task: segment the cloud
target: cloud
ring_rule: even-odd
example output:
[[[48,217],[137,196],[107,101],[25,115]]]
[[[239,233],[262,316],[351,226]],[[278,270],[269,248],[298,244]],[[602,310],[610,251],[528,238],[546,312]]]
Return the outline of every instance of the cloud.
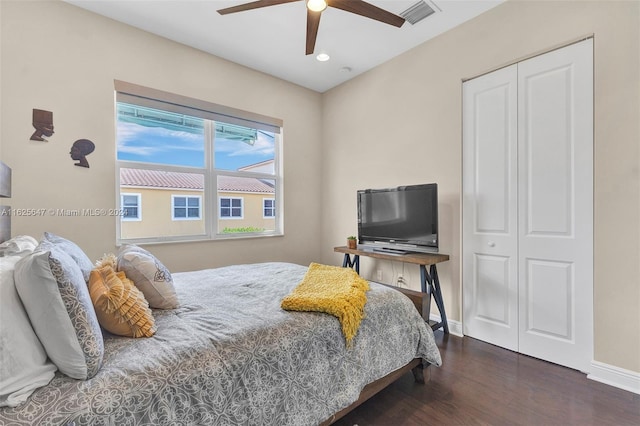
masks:
[[[154,155],[158,153],[158,151],[156,148],[147,146],[134,146],[121,144],[118,148],[118,153],[130,154],[137,156],[149,157]]]
[[[188,151],[199,152],[204,153],[204,136],[187,132],[170,130],[159,127],[146,127],[133,123],[119,122],[117,130],[118,146],[118,152],[148,157],[155,155]]]
[[[220,139],[216,141],[215,151],[219,153],[226,153],[229,157],[246,156],[260,156],[268,158],[274,158],[275,146],[274,141],[272,136],[266,135],[261,132],[258,132],[258,137],[253,145],[235,140]]]
[[[118,144],[118,158],[124,160],[138,161],[162,164],[170,164],[193,165],[199,167],[204,166],[204,156],[205,148],[204,135],[168,129],[160,127],[146,127],[135,123],[119,122],[117,130]],[[244,165],[248,162],[254,163],[274,158],[275,152],[274,135],[261,131],[257,131],[257,139],[253,145],[241,141],[226,139],[219,137],[215,140],[216,163],[219,167],[234,169]],[[233,156],[236,160],[229,162]]]

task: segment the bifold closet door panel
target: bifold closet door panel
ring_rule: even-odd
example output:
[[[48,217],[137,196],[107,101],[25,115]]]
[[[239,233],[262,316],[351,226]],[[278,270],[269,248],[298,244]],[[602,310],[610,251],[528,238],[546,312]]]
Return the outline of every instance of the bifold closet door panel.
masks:
[[[517,211],[517,66],[514,65],[463,83],[463,261],[463,334],[513,350],[518,350],[518,335],[517,228],[518,224]]]
[[[519,242],[520,352],[587,372],[592,360],[593,248],[593,81],[592,40],[587,40],[518,63],[518,116]]]

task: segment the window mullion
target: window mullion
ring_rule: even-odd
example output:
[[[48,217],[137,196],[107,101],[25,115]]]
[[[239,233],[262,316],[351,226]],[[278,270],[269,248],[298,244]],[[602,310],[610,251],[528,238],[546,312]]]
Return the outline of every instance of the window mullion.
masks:
[[[204,130],[205,140],[205,163],[206,167],[205,176],[205,182],[204,201],[200,211],[204,211],[206,235],[211,239],[215,239],[217,232],[214,225],[218,223],[217,190],[217,175],[215,169],[214,153],[215,139],[215,123],[209,120],[205,120],[205,126]]]
[[[282,134],[276,134],[274,139],[276,154],[274,159],[275,163],[275,177],[274,175],[275,183],[275,199],[274,204],[275,212],[274,219],[276,232],[280,234],[284,234],[284,222],[283,218],[284,206],[283,172],[283,165],[282,161],[283,155],[282,138]]]

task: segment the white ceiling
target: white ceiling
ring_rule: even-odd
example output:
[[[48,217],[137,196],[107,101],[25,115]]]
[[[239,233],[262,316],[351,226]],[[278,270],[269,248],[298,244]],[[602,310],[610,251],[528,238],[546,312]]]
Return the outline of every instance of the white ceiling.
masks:
[[[218,9],[245,3],[253,0],[63,0],[69,3],[110,18],[297,84],[319,92],[324,92],[500,4],[505,0],[424,0],[437,12],[412,26],[408,21],[398,28],[354,14],[330,7],[322,13],[314,55],[305,56],[306,20],[305,0],[226,15],[217,14]],[[419,0],[367,0],[372,4],[398,15]],[[331,58],[328,62],[318,62],[315,57],[320,51],[329,54]]]

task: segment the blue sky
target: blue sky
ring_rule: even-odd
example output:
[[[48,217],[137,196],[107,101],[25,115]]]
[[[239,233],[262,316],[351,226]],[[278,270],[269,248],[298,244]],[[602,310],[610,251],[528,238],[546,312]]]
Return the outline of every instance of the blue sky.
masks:
[[[118,159],[123,160],[196,167],[204,167],[204,135],[183,131],[171,130],[160,127],[148,127],[133,123],[118,121]],[[235,170],[241,167],[257,163],[274,158],[274,137],[258,130],[258,138],[253,146],[241,141],[225,139],[216,134],[215,157],[215,164],[217,169]]]

